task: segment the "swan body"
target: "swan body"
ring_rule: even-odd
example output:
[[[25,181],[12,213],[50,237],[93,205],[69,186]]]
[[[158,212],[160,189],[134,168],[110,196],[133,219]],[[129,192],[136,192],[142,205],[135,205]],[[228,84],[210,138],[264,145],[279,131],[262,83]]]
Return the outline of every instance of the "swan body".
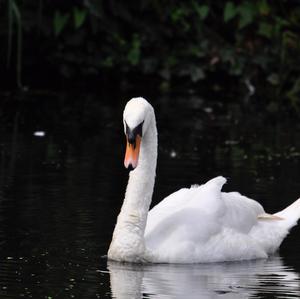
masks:
[[[172,263],[195,263],[243,260],[265,258],[276,251],[290,230],[297,222],[300,216],[300,198],[284,210],[272,215],[266,213],[259,203],[236,192],[222,193],[222,187],[226,182],[226,178],[219,176],[202,185],[189,188],[184,188],[170,195],[149,211],[154,186],[157,155],[157,134],[155,116],[153,107],[143,98],[133,98],[126,105],[123,116],[124,128],[127,139],[127,149],[124,163],[126,167],[135,168],[130,173],[124,201],[116,225],[108,253],[108,258],[113,260],[131,262]],[[136,141],[140,138],[141,142]]]

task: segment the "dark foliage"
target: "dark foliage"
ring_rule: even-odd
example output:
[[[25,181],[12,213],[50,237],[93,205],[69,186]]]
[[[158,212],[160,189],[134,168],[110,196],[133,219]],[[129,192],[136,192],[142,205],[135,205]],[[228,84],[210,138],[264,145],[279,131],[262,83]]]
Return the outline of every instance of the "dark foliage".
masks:
[[[132,82],[152,81],[164,91],[183,89],[198,89],[204,86],[219,90],[226,89],[231,85],[236,90],[249,90],[250,95],[254,87],[264,98],[265,94],[271,101],[270,109],[277,109],[284,101],[298,110],[300,87],[300,2],[295,0],[283,1],[251,0],[221,2],[209,0],[203,1],[192,0],[184,1],[151,1],[145,0],[132,2],[124,1],[77,0],[59,1],[42,0],[36,1],[8,0],[1,4],[0,34],[2,63],[7,84],[16,83],[19,87],[23,84],[28,85],[49,85],[57,83],[75,82],[84,85],[118,81],[123,86],[128,86]]]

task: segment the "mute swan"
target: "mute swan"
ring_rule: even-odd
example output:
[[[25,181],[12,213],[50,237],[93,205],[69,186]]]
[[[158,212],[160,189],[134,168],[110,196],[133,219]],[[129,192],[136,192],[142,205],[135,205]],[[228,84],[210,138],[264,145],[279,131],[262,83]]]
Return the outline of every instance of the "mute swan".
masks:
[[[227,180],[220,176],[213,179],[202,185],[189,188],[184,188],[170,195],[149,211],[155,179],[157,152],[157,133],[155,116],[153,107],[143,98],[133,98],[126,105],[123,115],[124,130],[127,138],[127,145],[124,163],[125,167],[131,169],[124,201],[114,231],[112,240],[108,252],[108,259],[127,262],[174,263],[194,263],[244,260],[260,258],[265,258],[276,251],[287,234],[290,228],[296,224],[300,216],[300,198],[285,209],[272,215],[266,213],[259,203],[236,192],[225,193],[220,191]]]

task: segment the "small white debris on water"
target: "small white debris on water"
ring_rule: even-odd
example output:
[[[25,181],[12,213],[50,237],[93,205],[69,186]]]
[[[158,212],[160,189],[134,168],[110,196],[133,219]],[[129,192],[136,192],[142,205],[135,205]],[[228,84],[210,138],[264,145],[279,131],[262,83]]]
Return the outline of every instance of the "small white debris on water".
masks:
[[[235,145],[239,144],[239,141],[235,140],[226,140],[225,143],[227,145]]]
[[[205,107],[203,110],[207,113],[209,114],[213,112],[213,109],[210,107]]]
[[[171,158],[175,158],[177,155],[177,153],[173,150],[171,150],[170,155]]]
[[[33,135],[39,137],[43,137],[47,134],[43,131],[35,131]]]

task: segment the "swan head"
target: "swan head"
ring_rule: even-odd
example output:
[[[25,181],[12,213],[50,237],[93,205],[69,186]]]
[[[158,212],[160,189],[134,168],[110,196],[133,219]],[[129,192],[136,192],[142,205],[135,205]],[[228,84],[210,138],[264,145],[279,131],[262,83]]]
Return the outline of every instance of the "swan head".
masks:
[[[126,151],[124,162],[124,166],[130,170],[132,170],[136,168],[138,164],[138,160],[139,156],[140,148],[143,136],[147,133],[147,129],[150,122],[150,118],[154,112],[153,108],[150,103],[141,97],[136,97],[138,98],[133,98],[127,102],[123,114],[124,134],[125,132],[127,142]]]

